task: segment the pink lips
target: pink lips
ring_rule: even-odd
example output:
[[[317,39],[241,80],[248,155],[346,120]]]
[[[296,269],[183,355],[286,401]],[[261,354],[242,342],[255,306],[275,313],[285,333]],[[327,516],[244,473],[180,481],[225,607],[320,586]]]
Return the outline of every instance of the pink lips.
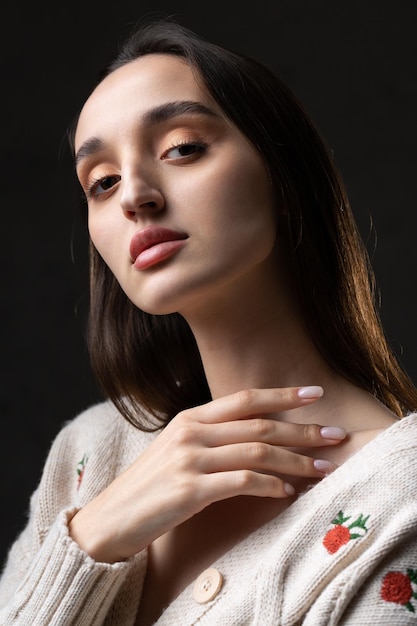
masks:
[[[134,268],[142,270],[161,262],[173,255],[178,250],[183,247],[187,234],[162,227],[149,226],[137,232],[132,238],[130,245],[130,255]]]

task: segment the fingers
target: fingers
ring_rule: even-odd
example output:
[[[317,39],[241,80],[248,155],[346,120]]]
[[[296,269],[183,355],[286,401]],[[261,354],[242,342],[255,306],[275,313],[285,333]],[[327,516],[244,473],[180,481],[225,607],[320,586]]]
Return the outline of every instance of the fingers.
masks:
[[[260,417],[242,420],[225,422],[217,424],[215,428],[205,427],[205,444],[209,447],[223,446],[232,443],[259,442],[288,447],[320,447],[324,445],[335,445],[346,437],[346,431],[342,428],[330,426],[323,427],[317,424],[296,424]]]
[[[211,494],[211,501],[213,502],[242,495],[245,496],[251,496],[277,498],[287,498],[295,494],[294,487],[280,478],[273,475],[263,474],[248,470],[223,472],[220,474],[215,474],[207,475],[202,482],[201,486],[202,490]]]
[[[313,402],[323,394],[322,387],[294,387],[281,389],[250,389],[230,395],[183,413],[176,425],[176,433],[169,439],[174,445],[200,447],[196,458],[198,471],[204,474],[248,471],[257,473],[301,477],[320,477],[336,469],[336,465],[324,459],[315,459],[302,453],[306,449],[331,445],[336,445],[346,437],[346,431],[338,427],[284,422],[273,418],[274,414]]]
[[[275,446],[257,442],[234,444],[213,449],[210,455],[203,455],[199,462],[199,470],[205,473],[211,473],[218,472],[220,467],[222,472],[241,470],[249,470],[262,473],[282,474],[299,477],[320,477],[336,469],[336,465],[326,460],[316,459]]]
[[[246,389],[218,399],[196,408],[190,409],[198,420],[204,423],[218,423],[231,420],[247,418],[256,415],[280,412],[312,403],[323,395],[323,387],[315,386],[308,387],[297,387],[262,389]]]

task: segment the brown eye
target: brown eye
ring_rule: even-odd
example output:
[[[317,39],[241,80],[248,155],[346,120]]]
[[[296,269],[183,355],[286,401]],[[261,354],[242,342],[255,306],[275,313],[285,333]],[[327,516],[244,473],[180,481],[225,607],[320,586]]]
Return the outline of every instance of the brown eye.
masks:
[[[121,179],[120,175],[114,175],[110,176],[106,176],[99,179],[95,180],[89,188],[87,196],[90,197],[99,196],[105,193],[117,184]]]
[[[201,143],[185,143],[172,147],[166,151],[162,158],[172,160],[184,158],[195,155],[195,154],[204,152],[207,146]]]

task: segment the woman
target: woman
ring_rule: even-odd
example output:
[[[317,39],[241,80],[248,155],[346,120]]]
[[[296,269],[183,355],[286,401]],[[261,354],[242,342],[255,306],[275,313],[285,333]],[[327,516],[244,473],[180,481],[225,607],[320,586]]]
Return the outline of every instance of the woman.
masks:
[[[88,410],[66,426],[54,442],[38,490],[33,496],[30,522],[10,551],[1,586],[1,624],[239,624],[414,624],[417,563],[415,478],[417,474],[414,438],[417,392],[387,345],[373,302],[371,271],[338,174],[326,147],[301,105],[280,80],[256,62],[210,44],[173,22],[160,21],[135,31],[104,73],[82,109],[71,137],[79,180],[87,201],[91,251],[91,309],[89,339],[93,366],[108,401]]]

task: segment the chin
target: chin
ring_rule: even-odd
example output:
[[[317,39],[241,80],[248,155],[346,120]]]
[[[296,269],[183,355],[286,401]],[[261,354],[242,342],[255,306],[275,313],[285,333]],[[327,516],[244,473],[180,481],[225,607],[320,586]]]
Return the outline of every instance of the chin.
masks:
[[[170,276],[161,276],[153,275],[149,281],[143,281],[140,286],[131,284],[124,290],[127,296],[134,305],[146,313],[154,315],[168,315],[173,313],[177,313],[190,307],[194,307],[193,303],[198,302],[201,304],[204,298],[204,288],[202,290],[201,279],[197,280],[188,276],[184,277],[172,272]]]
[[[162,301],[158,299],[149,299],[133,297],[127,294],[132,303],[139,309],[151,315],[168,315],[177,312],[176,307],[166,301]]]
[[[146,313],[153,315],[167,315],[178,312],[179,298],[177,297],[170,297],[165,293],[163,297],[161,297],[161,291],[159,294],[155,294],[154,296],[145,297],[143,293],[138,297],[137,295],[127,294],[132,303],[138,308]]]

